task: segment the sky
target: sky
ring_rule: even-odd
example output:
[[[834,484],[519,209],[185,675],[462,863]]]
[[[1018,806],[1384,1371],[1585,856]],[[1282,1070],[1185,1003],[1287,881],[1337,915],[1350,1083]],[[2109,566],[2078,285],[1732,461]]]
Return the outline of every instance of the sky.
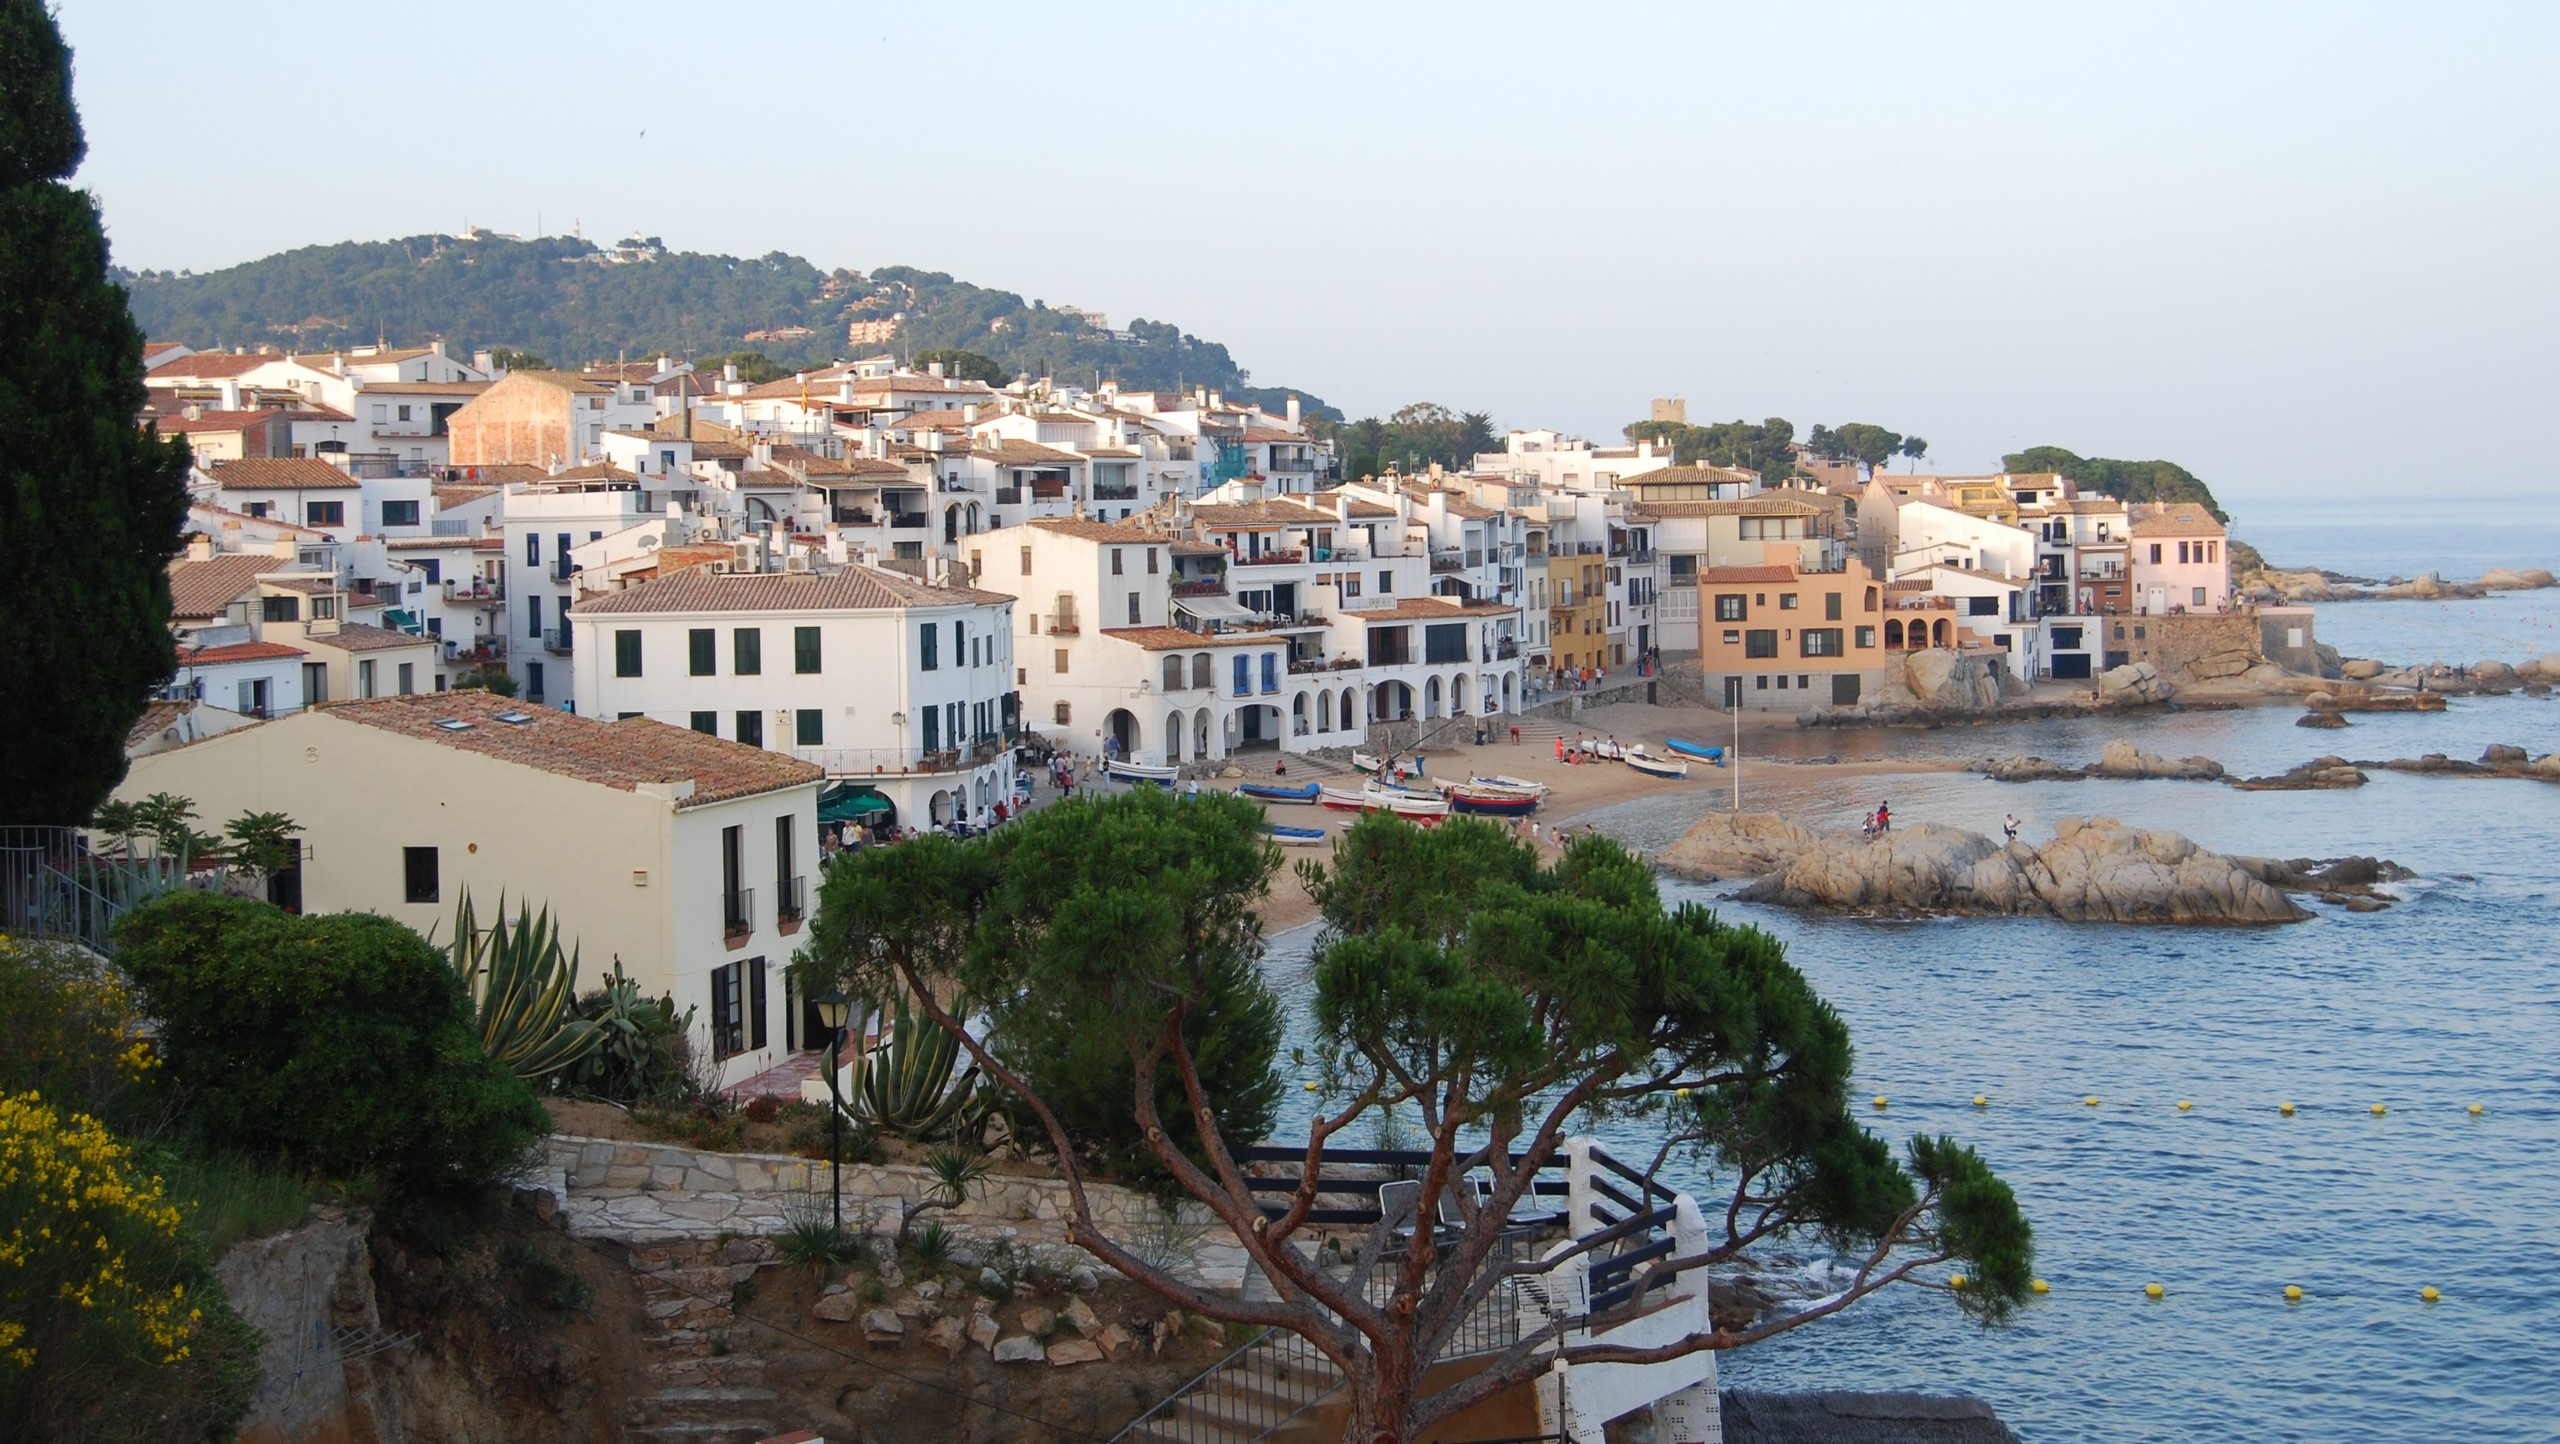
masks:
[[[209,270],[300,245],[461,230],[660,236],[680,250],[800,254],[823,267],[910,264],[1059,304],[1171,322],[1227,346],[1259,383],[1302,387],[1360,416],[1420,399],[1611,440],[1657,396],[1684,397],[1690,420],[1866,421],[1929,438],[1935,470],[1986,470],[2027,444],[2185,463],[2227,499],[2465,483],[2555,485],[2542,435],[2560,337],[2560,6],[2541,4],[1372,4],[887,7],[871,3],[331,6],[234,0],[221,14],[133,0],[59,0],[91,149],[78,181],[98,195],[120,265]]]

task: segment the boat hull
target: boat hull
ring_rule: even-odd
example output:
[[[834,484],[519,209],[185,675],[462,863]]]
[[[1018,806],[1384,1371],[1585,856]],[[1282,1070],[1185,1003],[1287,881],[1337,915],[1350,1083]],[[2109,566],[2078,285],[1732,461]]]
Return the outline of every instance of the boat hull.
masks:
[[[1721,761],[1726,749],[1721,746],[1698,744],[1675,738],[1665,739],[1665,746],[1672,752],[1688,757],[1709,761]]]
[[[1448,795],[1450,807],[1457,813],[1497,816],[1525,816],[1535,811],[1540,800],[1532,795],[1479,790],[1470,788],[1452,788]]]
[[[1635,756],[1629,756],[1621,759],[1628,767],[1646,775],[1664,779],[1684,779],[1687,774],[1687,763],[1683,761]]]
[[[1310,783],[1296,789],[1247,783],[1238,785],[1235,790],[1240,795],[1267,803],[1291,805],[1313,805],[1318,803],[1321,789],[1318,784]]]
[[[1329,835],[1319,828],[1273,827],[1265,829],[1275,842],[1283,846],[1300,846],[1309,847],[1322,845]]]
[[[1152,766],[1116,761],[1105,761],[1102,769],[1105,775],[1118,780],[1146,782],[1162,785],[1171,783],[1178,778],[1179,768],[1171,766]]]

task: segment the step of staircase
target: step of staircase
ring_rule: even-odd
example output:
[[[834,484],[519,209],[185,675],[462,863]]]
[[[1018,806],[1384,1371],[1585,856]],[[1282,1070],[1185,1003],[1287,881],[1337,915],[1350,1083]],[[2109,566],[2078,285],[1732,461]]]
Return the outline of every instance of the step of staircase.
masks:
[[[626,1426],[622,1435],[625,1444],[755,1444],[778,1431],[769,1419],[738,1418]]]
[[[761,1412],[769,1412],[780,1398],[774,1390],[760,1386],[734,1385],[669,1386],[631,1401],[630,1422],[636,1425],[689,1422],[706,1418],[717,1420],[739,1418]]]

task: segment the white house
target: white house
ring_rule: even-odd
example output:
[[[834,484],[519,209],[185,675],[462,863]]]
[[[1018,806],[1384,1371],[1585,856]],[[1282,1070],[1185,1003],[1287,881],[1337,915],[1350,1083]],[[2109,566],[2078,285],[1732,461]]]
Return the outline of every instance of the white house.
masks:
[[[572,551],[576,546],[634,526],[646,515],[644,495],[631,480],[557,480],[506,492],[502,510],[506,559],[506,664],[525,701],[563,707],[579,706],[571,660],[574,637],[566,614],[576,595]]]
[[[671,993],[730,1085],[766,1069],[814,1035],[791,1002],[783,972],[803,942],[817,859],[818,768],[780,753],[747,748],[643,719],[608,723],[515,703],[478,690],[343,703],[136,756],[115,796],[130,801],[161,791],[189,797],[208,819],[277,810],[297,822],[301,859],[279,894],[311,912],[370,911],[449,936],[456,902],[467,890],[486,919],[503,896],[549,908],[581,955],[585,989],[616,959],[647,994]]]
[[[781,751],[820,767],[832,779],[880,794],[896,807],[898,822],[914,825],[977,817],[1012,793],[1018,714],[1010,596],[928,584],[913,576],[854,563],[821,571],[720,572],[697,566],[582,601],[570,611],[577,695],[591,716],[645,717],[747,745]]]
[[[2131,576],[2137,612],[2153,614],[2226,610],[2230,600],[2230,566],[2223,526],[2200,502],[2141,503],[2131,508]]]

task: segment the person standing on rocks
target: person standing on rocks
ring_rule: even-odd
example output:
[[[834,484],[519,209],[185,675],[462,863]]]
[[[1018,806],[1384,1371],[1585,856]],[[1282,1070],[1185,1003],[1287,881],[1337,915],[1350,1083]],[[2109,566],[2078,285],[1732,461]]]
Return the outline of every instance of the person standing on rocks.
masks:
[[[2013,843],[2016,841],[2020,825],[2014,813],[2004,814],[2003,827],[2005,841]]]
[[[1891,823],[1889,801],[1880,802],[1875,814],[1878,835],[1889,834]]]

